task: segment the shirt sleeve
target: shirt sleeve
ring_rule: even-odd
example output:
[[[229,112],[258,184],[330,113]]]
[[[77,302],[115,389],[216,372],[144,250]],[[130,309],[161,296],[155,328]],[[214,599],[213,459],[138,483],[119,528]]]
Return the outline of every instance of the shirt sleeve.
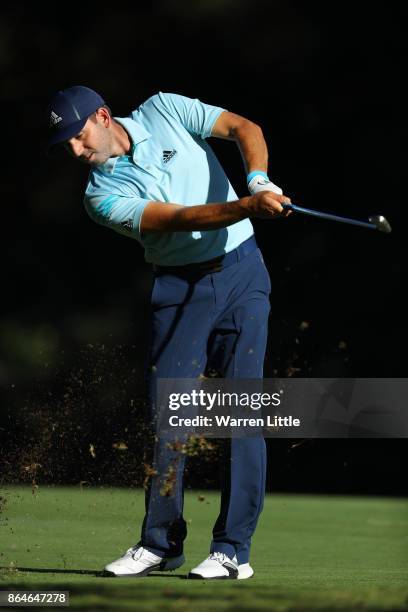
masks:
[[[164,108],[172,117],[176,119],[191,133],[199,136],[203,139],[208,138],[211,134],[212,128],[220,114],[227,109],[206,104],[197,99],[192,99],[178,94],[158,92],[157,96]]]
[[[84,200],[85,208],[92,220],[98,223],[111,228],[117,232],[141,241],[141,237],[140,226],[143,210],[150,200],[137,197],[129,197],[118,195],[111,195],[107,194],[103,195],[87,194],[86,192]]]

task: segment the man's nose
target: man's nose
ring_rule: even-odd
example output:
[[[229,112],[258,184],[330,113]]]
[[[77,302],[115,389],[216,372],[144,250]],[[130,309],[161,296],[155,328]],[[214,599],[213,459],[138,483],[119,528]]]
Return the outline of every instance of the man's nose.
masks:
[[[72,154],[76,157],[80,157],[82,154],[84,149],[82,144],[74,139],[70,139],[72,140],[68,141],[68,145],[70,149]]]

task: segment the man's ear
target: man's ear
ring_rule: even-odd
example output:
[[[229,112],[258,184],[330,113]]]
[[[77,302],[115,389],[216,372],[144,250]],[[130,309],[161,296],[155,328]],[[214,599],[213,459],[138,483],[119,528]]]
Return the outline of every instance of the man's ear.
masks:
[[[108,109],[104,107],[100,107],[95,113],[97,122],[101,124],[105,127],[109,127],[112,119]]]

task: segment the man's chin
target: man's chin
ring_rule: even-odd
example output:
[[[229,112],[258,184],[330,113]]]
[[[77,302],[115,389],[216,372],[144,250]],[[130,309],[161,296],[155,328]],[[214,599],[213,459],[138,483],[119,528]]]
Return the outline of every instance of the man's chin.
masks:
[[[101,158],[100,156],[98,157],[94,154],[92,154],[90,158],[87,161],[88,164],[92,166],[99,166],[104,164],[109,158],[110,157],[105,157]]]
[[[102,162],[95,157],[91,157],[85,160],[84,159],[84,163],[89,166],[98,166],[105,162]]]

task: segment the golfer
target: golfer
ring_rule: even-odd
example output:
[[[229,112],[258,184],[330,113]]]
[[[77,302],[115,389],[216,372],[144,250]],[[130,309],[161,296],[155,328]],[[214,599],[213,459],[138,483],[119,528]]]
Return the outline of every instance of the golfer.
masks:
[[[101,96],[87,87],[74,86],[55,93],[49,105],[49,148],[61,144],[73,156],[90,168],[84,201],[85,209],[93,220],[139,242],[143,248],[146,262],[152,265],[154,281],[151,297],[151,336],[147,359],[148,391],[153,413],[157,379],[162,378],[198,378],[210,370],[225,378],[262,378],[268,326],[270,279],[255,239],[251,217],[271,219],[289,216],[281,204],[291,202],[268,178],[268,152],[261,128],[250,120],[221,108],[177,94],[158,92],[125,117],[113,117]],[[208,558],[188,573],[191,579],[246,579],[255,573],[249,563],[251,542],[263,504],[265,487],[266,451],[263,437],[227,439],[225,456],[220,467],[222,486],[220,512],[213,529]],[[154,444],[153,476],[146,492],[146,511],[139,542],[118,559],[106,565],[105,570],[114,576],[144,576],[153,571],[173,570],[184,564],[183,543],[187,532],[183,512],[183,479],[184,457],[159,437]],[[239,199],[207,140],[210,136],[234,141],[242,154],[250,195]],[[170,465],[175,466],[171,495],[163,495],[162,491]]]

